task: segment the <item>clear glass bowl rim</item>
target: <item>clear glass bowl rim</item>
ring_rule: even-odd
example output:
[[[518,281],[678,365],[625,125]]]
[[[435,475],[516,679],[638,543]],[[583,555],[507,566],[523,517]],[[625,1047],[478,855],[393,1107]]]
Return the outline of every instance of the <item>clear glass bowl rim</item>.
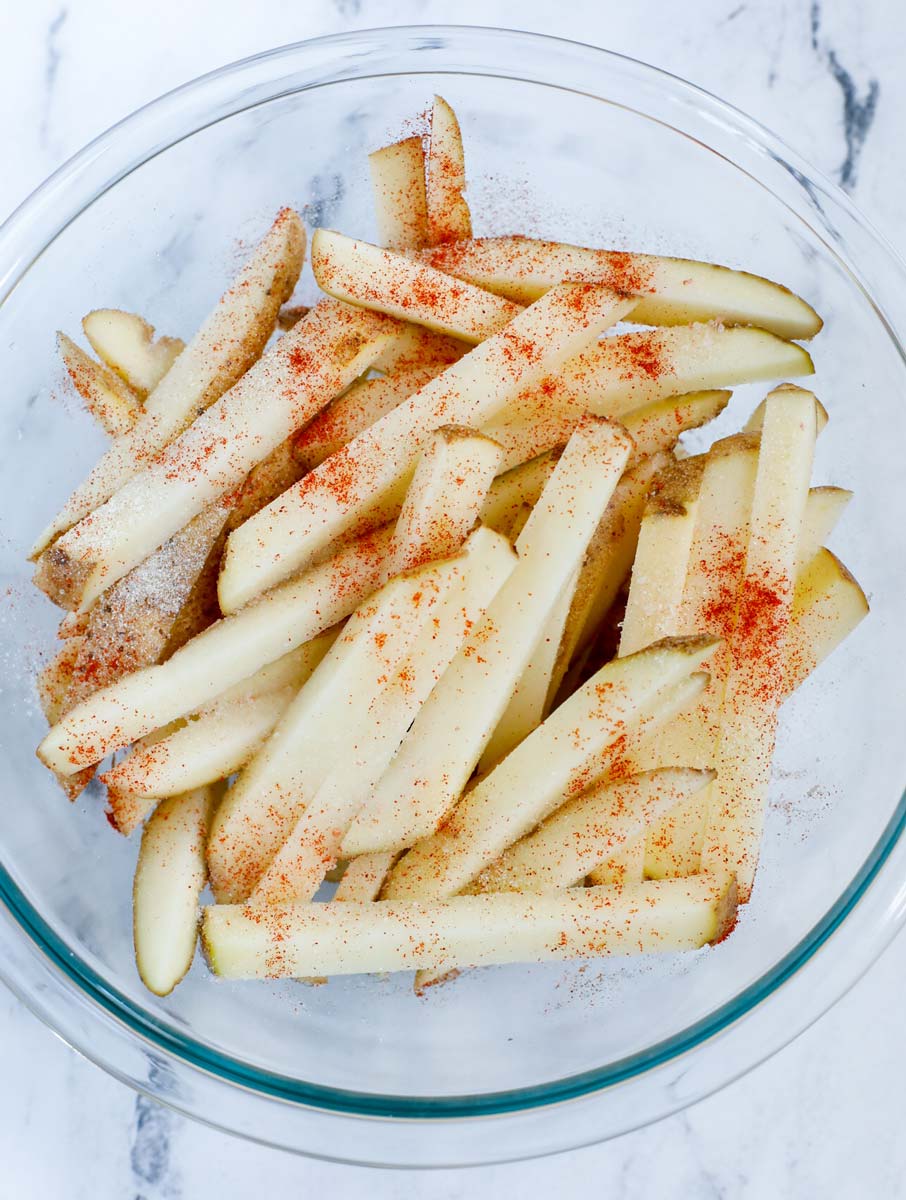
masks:
[[[332,62],[330,75],[288,88],[295,92],[348,79],[387,75],[361,63],[374,50],[403,55],[455,47],[461,57],[478,45],[484,55],[521,46],[535,54],[555,49],[559,57],[637,73],[651,86],[666,88],[676,100],[703,112],[732,139],[741,140],[784,168],[821,216],[824,202],[843,214],[883,252],[902,289],[906,282],[906,267],[844,193],[752,118],[677,76],[612,51],[545,35],[489,27],[427,25],[360,30],[290,44],[226,65],[161,96],[106,131],[71,158],[32,193],[0,227],[0,304],[7,303],[17,284],[47,245],[94,200],[147,160],[206,126],[283,93],[275,91],[246,105],[223,99],[221,86],[264,64],[283,64],[294,73],[309,65]],[[655,1070],[715,1038],[755,1010],[808,963],[865,896],[900,843],[906,820],[906,793],[869,856],[836,903],[801,942],[757,982],[681,1034],[615,1064],[536,1086],[475,1096],[414,1097],[358,1093],[268,1074],[219,1054],[143,1012],[71,952],[24,897],[6,868],[0,865],[0,902],[12,920],[3,920],[0,940],[24,936],[64,986],[89,1000],[98,1019],[146,1045],[156,1061],[172,1060],[246,1092],[338,1115],[417,1121],[511,1114],[589,1096]],[[906,908],[898,900],[902,874],[898,860],[895,878],[886,882],[892,916],[884,936],[837,978],[835,994],[823,996],[774,1046],[751,1055],[745,1070],[793,1038],[830,1006],[865,972],[905,920]],[[202,1115],[127,1074],[121,1066],[66,1029],[1,956],[0,977],[38,1016],[78,1050],[115,1075],[197,1117]],[[882,305],[871,301],[903,356],[903,344]],[[838,244],[831,251],[848,266],[856,285],[865,290],[857,269]],[[124,144],[144,129],[159,136],[139,138],[140,151]],[[417,73],[442,74],[443,66],[426,61]],[[495,71],[475,65],[472,74],[493,75]],[[519,79],[517,71],[499,71],[500,78]],[[207,94],[216,102],[201,119]],[[705,1090],[728,1083],[732,1071]],[[470,73],[459,65],[446,68],[458,74]],[[550,78],[547,85],[563,90],[565,85]],[[190,116],[175,116],[184,103]],[[828,217],[824,232],[834,231]],[[533,75],[526,82],[544,83]]]

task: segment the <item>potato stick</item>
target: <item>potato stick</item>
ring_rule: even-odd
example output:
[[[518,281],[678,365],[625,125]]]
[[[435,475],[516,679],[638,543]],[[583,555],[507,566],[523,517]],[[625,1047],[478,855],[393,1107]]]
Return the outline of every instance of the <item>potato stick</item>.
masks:
[[[393,250],[413,249],[426,245],[428,241],[428,222],[425,183],[425,159],[421,136],[412,136],[374,152],[368,156],[379,239],[382,245]]]
[[[312,470],[359,434],[395,408],[440,374],[450,364],[436,363],[407,369],[391,376],[360,380],[334,401],[294,438],[295,458],[308,470]]]
[[[57,333],[57,347],[64,366],[71,381],[89,411],[108,434],[116,438],[131,429],[141,413],[141,405],[137,393],[113,371],[93,359],[61,331]]]
[[[767,402],[767,398],[760,402],[743,428],[742,433],[760,433],[763,426]],[[829,422],[829,415],[825,407],[816,397],[816,430],[819,435]]]
[[[641,883],[644,879],[645,845],[646,840],[644,833],[629,840],[621,850],[606,863],[590,872],[586,880],[586,886],[614,885],[623,887]]]
[[[647,500],[639,532],[621,635],[619,651],[621,656],[635,652],[652,642],[671,635],[678,627],[679,614],[695,525],[698,495],[705,458],[697,456],[673,464],[660,474],[661,485]]]
[[[211,788],[199,788],[163,801],[144,830],[133,884],[133,931],[136,961],[142,981],[153,993],[162,996],[169,994],[189,970],[194,956],[199,924],[198,902],[206,881],[204,850],[208,827],[215,800]]]
[[[549,684],[548,703],[552,703],[571,664],[589,645],[630,571],[635,553],[645,500],[653,479],[671,460],[665,455],[658,454],[643,461],[623,476],[590,542],[582,565],[558,646]]]
[[[570,439],[517,544],[519,562],[421,710],[406,741],[363,812],[353,824],[342,846],[347,856],[373,849],[392,849],[410,844],[412,828],[433,827],[462,792],[501,716],[563,588],[574,573],[629,455],[630,442],[618,426],[590,417]]]
[[[284,335],[235,385],[138,474],[133,476],[99,510],[66,534],[41,557],[37,579],[53,598],[66,605],[87,608],[100,592],[123,575],[208,504],[241,484],[248,472],[365,370],[394,332],[392,321],[324,300],[290,332]]]
[[[508,536],[513,521],[526,506],[530,510],[538,500],[553,471],[560,451],[551,451],[511,469],[497,476],[491,486],[481,511],[481,519],[484,524]]]
[[[59,720],[65,710],[66,695],[71,685],[74,669],[79,658],[84,640],[84,635],[74,635],[65,639],[62,646],[38,674],[37,685],[40,704],[48,724],[53,725]]]
[[[312,238],[311,259],[315,280],[324,292],[336,299],[423,326],[427,329],[478,344],[503,329],[525,309],[473,285],[463,283],[412,258],[327,229],[318,229]]]
[[[228,612],[295,572],[357,520],[363,509],[400,490],[429,434],[440,425],[454,423],[480,428],[517,393],[552,371],[626,311],[624,302],[615,301],[610,293],[576,290],[555,288],[500,333],[481,344],[403,404],[378,421],[230,537],[220,582],[220,606]]]
[[[444,426],[435,431],[418,461],[395,527],[388,569],[394,574],[417,564],[426,558],[446,557],[457,551],[475,524],[500,461],[500,447],[476,431],[456,426]]]
[[[458,360],[472,348],[468,343],[429,330],[416,324],[406,323],[399,326],[395,337],[384,349],[373,364],[373,369],[387,375],[392,375],[426,365],[450,365]]]
[[[741,383],[811,375],[815,368],[803,347],[786,342],[760,329],[724,329],[708,325],[692,325],[666,329],[655,329],[606,337],[568,361],[555,381],[547,381],[541,390],[518,392],[509,402],[502,418],[537,422],[543,430],[546,414],[553,411],[559,421],[564,411],[590,412],[620,418],[637,408],[675,395],[726,387]],[[483,431],[496,440],[495,420],[482,424]]]
[[[701,791],[715,777],[713,772],[692,770],[676,767],[640,774],[624,780],[605,781],[560,807],[534,831],[514,844],[480,873],[466,891],[471,892],[527,891],[548,892],[577,885],[592,871],[613,859],[629,842],[642,836],[651,824],[683,800]]]
[[[109,449],[34,545],[31,556],[35,558],[61,533],[69,529],[112,496],[139,469],[230,388],[258,358],[272,332],[281,303],[291,294],[301,269],[305,246],[305,233],[297,214],[284,208],[234,282],[146,402],[140,420]]]
[[[472,549],[463,565],[463,580],[439,608],[435,619],[420,632],[392,679],[376,691],[370,704],[369,720],[321,784],[311,802],[305,807],[252,894],[252,900],[272,904],[312,898],[329,870],[339,858],[341,842],[354,816],[366,801],[386,769],[425,700],[461,646],[471,625],[479,618],[516,563],[511,549],[501,536],[480,528],[472,538]]]
[[[108,790],[108,805],[111,822],[119,832],[129,836],[162,799],[226,779],[244,766],[264,744],[296,695],[296,688],[286,687],[248,700],[219,706],[161,740],[146,746],[139,745],[124,761],[129,767],[119,775],[121,763],[100,778]]]
[[[252,893],[307,803],[311,802],[337,762],[358,739],[376,693],[391,679],[421,630],[430,624],[462,572],[459,559],[433,563],[393,579],[355,611],[335,644],[291,704],[265,745],[242,772],[220,806],[209,843],[208,860],[212,883],[219,898],[244,899]]]
[[[429,242],[434,245],[472,236],[471,214],[463,193],[466,183],[464,155],[460,126],[452,108],[441,96],[435,96],[432,112],[429,146],[426,165],[426,194]]]
[[[532,303],[549,287],[567,278],[603,282],[617,291],[633,294],[641,298],[632,318],[640,324],[672,325],[716,319],[727,325],[754,325],[789,339],[809,339],[822,329],[822,320],[810,305],[781,285],[743,271],[690,260],[580,247],[519,237],[500,237],[453,243],[422,252],[421,258],[439,269],[522,303]]]
[[[486,777],[464,796],[440,829],[408,851],[385,885],[386,897],[443,897],[461,889],[511,844],[526,834],[569,797],[580,792],[620,756],[631,732],[655,722],[666,691],[699,669],[716,648],[716,639],[694,638],[656,644],[639,654],[607,664],[554,712]]]
[[[87,632],[66,699],[67,711],[101,689],[137,670],[159,661],[177,621],[228,515],[228,506],[216,502],[200,514],[106,592],[90,610]]]
[[[823,546],[835,528],[852,498],[853,493],[842,488],[827,486],[810,488],[797,543],[797,570],[801,570],[805,565],[809,563]]]
[[[86,337],[99,358],[144,400],[156,388],[185,347],[181,339],[169,337],[154,338],[154,327],[137,314],[114,309],[93,310],[83,318],[82,325]]]
[[[503,758],[542,722],[548,711],[547,701],[554,669],[565,626],[571,608],[579,573],[578,569],[566,583],[544,627],[530,658],[517,683],[511,697],[486,746],[478,764],[478,773],[484,775]]]
[[[333,897],[333,902],[366,901],[377,900],[385,879],[394,865],[398,857],[397,852],[376,852],[358,856],[350,861]]]
[[[386,580],[385,562],[393,530],[389,528],[361,538],[232,617],[226,617],[193,639],[164,663],[141,670],[104,689],[69,713],[51,730],[39,748],[39,756],[50,768],[66,774],[97,762],[114,751],[208,703],[230,687],[342,620]]]
[[[539,962],[692,949],[722,939],[734,925],[736,904],[733,876],[704,874],[692,879],[642,883],[633,887],[574,888],[547,895],[507,893],[454,897],[443,902],[391,901],[288,905],[263,911],[239,905],[214,905],[203,910],[202,943],[213,972],[226,978],[275,978],[419,969],[445,974],[463,967],[519,962]]]
[[[787,385],[769,394],[765,413],[744,575],[739,602],[739,613],[732,643],[733,657],[720,716],[720,733],[715,764],[719,775],[710,790],[707,825],[702,850],[702,863],[705,870],[719,862],[732,865],[737,874],[741,900],[749,897],[758,859],[783,680],[784,646],[792,608],[799,532],[807,501],[816,434],[815,398],[810,392]]]
[[[304,684],[332,647],[342,630],[342,624],[338,624],[312,638],[276,660],[264,666],[216,696],[210,704],[198,710],[198,715],[203,715],[224,704],[236,702],[243,703],[250,699],[283,689],[288,686],[298,690]]]

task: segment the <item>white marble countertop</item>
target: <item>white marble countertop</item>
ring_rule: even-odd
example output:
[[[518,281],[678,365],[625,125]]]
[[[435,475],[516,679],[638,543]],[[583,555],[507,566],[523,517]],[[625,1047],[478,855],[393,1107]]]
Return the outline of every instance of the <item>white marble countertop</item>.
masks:
[[[287,1194],[376,1197],[489,1197],[502,1191],[523,1196],[580,1197],[590,1190],[614,1200],[654,1197],[798,1200],[808,1197],[906,1196],[906,1141],[900,1132],[906,1089],[906,1043],[900,998],[906,965],[906,940],[900,939],[849,996],[793,1045],[728,1089],[674,1118],[598,1148],[522,1165],[433,1173],[372,1172],[303,1160],[247,1144],[188,1122],[137,1097],[58,1042],[5,992],[0,992],[4,1086],[0,1091],[0,1195],[21,1198],[139,1197],[145,1200]],[[223,63],[284,42],[356,27],[435,21],[506,25],[574,37],[645,59],[708,88],[762,120],[850,190],[893,243],[906,253],[902,180],[906,175],[906,152],[898,117],[906,112],[906,73],[901,69],[906,10],[889,3],[855,7],[838,0],[705,0],[678,8],[671,0],[616,5],[590,0],[555,6],[541,0],[458,0],[455,6],[440,0],[159,0],[143,7],[112,0],[32,0],[28,5],[6,0],[5,36],[0,42],[0,111],[6,114],[6,151],[0,179],[0,217],[14,207],[46,174],[93,136],[155,95]]]

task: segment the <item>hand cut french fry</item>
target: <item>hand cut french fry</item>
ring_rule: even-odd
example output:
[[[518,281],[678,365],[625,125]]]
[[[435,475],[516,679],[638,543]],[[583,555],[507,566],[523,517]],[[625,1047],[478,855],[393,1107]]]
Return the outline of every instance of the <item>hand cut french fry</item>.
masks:
[[[106,432],[115,437],[125,434],[133,427],[141,412],[141,404],[137,393],[112,370],[93,359],[61,331],[57,333],[57,344],[61,359],[69,377],[90,412]]]
[[[444,426],[435,431],[417,464],[395,527],[388,569],[393,573],[415,566],[425,558],[447,557],[457,551],[476,522],[500,462],[500,447],[476,431],[456,426]]]
[[[229,688],[342,620],[386,580],[385,561],[393,530],[389,528],[365,536],[339,550],[327,560],[233,616],[220,621],[189,642],[164,663],[139,671],[96,694],[69,713],[51,730],[39,748],[38,755],[51,769],[66,774],[102,760],[106,755],[203,706]]]
[[[783,685],[785,698],[795,691],[838,645],[850,634],[869,612],[868,602],[859,584],[845,566],[828,549],[820,548],[808,564],[798,570],[788,633],[784,645],[785,668]]]
[[[812,393],[785,384],[767,397],[745,568],[732,644],[733,657],[720,714],[720,732],[715,763],[718,775],[710,790],[702,860],[704,870],[720,863],[731,865],[737,875],[741,899],[748,899],[755,876],[784,674],[784,645],[792,610],[799,533],[807,502],[817,428],[815,399]]]
[[[526,891],[547,892],[577,885],[591,872],[609,862],[632,841],[642,839],[653,822],[692,795],[699,793],[714,777],[714,773],[676,767],[640,774],[624,780],[603,782],[560,807],[533,832],[512,845],[483,871],[466,890],[472,892]]]
[[[547,895],[507,893],[455,897],[439,903],[412,901],[349,902],[341,904],[299,904],[262,910],[236,905],[213,905],[204,910],[202,942],[213,972],[227,978],[275,978],[419,969],[445,974],[463,967],[519,962],[536,962],[693,949],[720,940],[734,927],[736,902],[734,878],[725,873],[641,884],[631,887],[574,888]]]
[[[323,291],[339,300],[422,325],[431,330],[477,344],[499,332],[523,311],[522,307],[484,290],[461,282],[415,259],[330,230],[318,229],[313,236],[311,253],[312,267],[316,281]]]
[[[384,318],[325,300],[280,340],[223,396],[103,505],[46,551],[40,562],[37,581],[54,599],[68,607],[88,607],[102,590],[120,578],[209,503],[241,484],[246,474],[367,368],[393,333],[394,324]]]
[[[122,834],[129,835],[153,808],[158,799],[225,779],[243,766],[263,744],[295,696],[335,641],[338,630],[330,630],[235,686],[166,737],[141,742],[101,778],[107,787],[111,821]]]
[[[519,562],[421,710],[403,747],[344,841],[344,853],[351,855],[374,849],[395,849],[411,844],[412,829],[434,825],[455,802],[483,753],[564,587],[574,573],[627,460],[632,445],[618,426],[590,417],[571,437],[517,544]]]
[[[66,697],[71,685],[74,670],[79,658],[85,635],[74,635],[65,639],[62,646],[39,673],[37,681],[38,694],[43,712],[50,726],[55,724],[64,713],[66,706]]]
[[[487,530],[476,531],[463,564],[461,581],[440,606],[433,621],[420,632],[394,676],[376,691],[370,705],[368,721],[353,740],[349,754],[336,763],[300,816],[253,892],[252,900],[271,904],[311,898],[329,870],[339,857],[341,844],[349,825],[383,774],[425,700],[464,641],[467,631],[480,617],[514,567],[514,556],[503,538]]]
[[[852,492],[838,487],[822,486],[810,488],[808,495],[797,545],[797,570],[801,571],[814,557],[820,551],[835,528],[852,498]]]
[[[367,430],[229,537],[219,589],[221,608],[229,612],[307,564],[323,547],[354,524],[362,511],[403,489],[414,460],[431,432],[444,423],[481,427],[522,389],[532,386],[563,363],[625,312],[626,302],[616,301],[609,292],[567,286],[553,290],[499,333],[481,344],[416,394]]]
[[[552,703],[574,659],[588,647],[606,613],[610,609],[632,566],[646,497],[654,479],[671,461],[667,455],[658,454],[639,463],[621,479],[587,549],[557,648],[548,688],[547,705]],[[651,637],[644,645],[660,639]]]
[[[671,325],[717,320],[727,325],[754,325],[786,338],[809,339],[822,329],[821,319],[810,305],[781,285],[745,272],[691,260],[580,247],[519,237],[501,237],[454,243],[423,252],[421,257],[439,269],[520,303],[531,303],[553,285],[565,279],[603,282],[617,291],[640,297],[632,318],[640,324]]]
[[[509,530],[514,521],[524,508],[531,509],[538,500],[554,469],[559,456],[559,450],[546,453],[507,471],[497,476],[491,486],[481,512],[481,521],[489,527],[510,536]]]
[[[85,336],[102,361],[144,399],[157,387],[185,347],[181,339],[166,336],[154,339],[154,327],[137,314],[114,309],[99,309],[91,312],[83,318],[82,325]]]
[[[355,611],[337,641],[298,694],[259,753],[249,763],[222,802],[209,842],[208,860],[212,883],[217,897],[234,901],[250,896],[301,813],[366,724],[373,699],[393,676],[419,633],[437,613],[462,572],[459,559],[432,563],[393,579]]]
[[[374,901],[378,899],[385,879],[395,864],[399,854],[392,852],[375,852],[358,856],[349,862],[333,898],[333,902],[366,901]]]
[[[606,863],[590,872],[586,880],[586,886],[613,885],[622,887],[643,882],[644,874],[646,837],[642,834],[627,842],[617,854]]]
[[[761,433],[763,426],[767,403],[767,398],[760,402],[743,428],[742,433]],[[816,431],[819,435],[828,423],[829,415],[825,407],[816,397],[815,401],[816,409]]]
[[[136,961],[142,981],[149,990],[160,996],[168,995],[189,970],[194,956],[199,924],[198,902],[206,881],[204,850],[208,827],[215,800],[212,788],[201,788],[163,800],[144,830],[136,868],[133,890],[133,929]]]
[[[31,554],[34,559],[60,534],[75,525],[113,495],[137,471],[231,387],[259,357],[273,329],[281,303],[291,294],[301,269],[305,247],[305,234],[297,213],[284,209],[230,288],[144,404],[142,416],[128,433],[117,439],[36,542]]]
[[[478,765],[478,773],[484,775],[542,722],[548,711],[548,700],[554,670],[581,569],[575,571],[564,587],[542,630],[541,635],[516,685],[512,695],[485,748]]]
[[[428,243],[428,223],[425,178],[425,158],[421,136],[409,137],[370,154],[369,160],[372,188],[380,243],[390,249],[399,250],[418,248]]]
[[[426,193],[429,242],[434,245],[472,236],[471,214],[463,193],[466,183],[464,154],[461,133],[457,118],[451,106],[440,96],[435,96],[432,112],[429,146],[426,165]]]
[[[388,898],[440,897],[455,894],[513,843],[526,834],[568,798],[579,793],[605,771],[608,759],[616,763],[632,731],[657,726],[659,708],[668,690],[699,670],[719,644],[710,637],[661,642],[634,656],[609,663],[558,708],[496,768],[461,799],[439,831],[421,841],[400,860],[384,888]]]

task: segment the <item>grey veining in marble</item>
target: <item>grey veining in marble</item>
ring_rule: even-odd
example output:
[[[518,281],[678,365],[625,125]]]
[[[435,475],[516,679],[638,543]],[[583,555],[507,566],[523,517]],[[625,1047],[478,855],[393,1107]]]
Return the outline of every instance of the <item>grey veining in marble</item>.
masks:
[[[432,1174],[377,1173],[294,1159],[189,1123],[111,1080],[52,1037],[7,993],[0,991],[4,1086],[0,1091],[1,1196],[27,1200],[171,1200],[283,1195],[484,1200],[506,1194],[567,1200],[595,1194],[614,1200],[798,1200],[906,1196],[906,1140],[900,1134],[906,1094],[906,1045],[901,1000],[906,944],[901,938],[850,996],[787,1050],[724,1092],[665,1122],[596,1149],[524,1165]],[[162,91],[232,59],[284,42],[356,27],[447,20],[523,27],[592,42],[656,63],[721,95],[773,128],[851,192],[896,245],[906,251],[906,215],[904,211],[906,80],[901,54],[906,34],[906,8],[879,0],[858,6],[832,0],[707,0],[683,6],[664,0],[619,5],[592,0],[553,5],[543,0],[357,0],[198,0],[138,6],[115,0],[34,0],[26,6],[6,0],[0,51],[0,111],[6,114],[8,150],[0,177],[0,215],[9,211],[51,170],[98,132]],[[324,221],[339,198],[335,178],[312,179],[310,203]],[[165,253],[181,260],[192,232],[177,235]]]

